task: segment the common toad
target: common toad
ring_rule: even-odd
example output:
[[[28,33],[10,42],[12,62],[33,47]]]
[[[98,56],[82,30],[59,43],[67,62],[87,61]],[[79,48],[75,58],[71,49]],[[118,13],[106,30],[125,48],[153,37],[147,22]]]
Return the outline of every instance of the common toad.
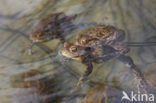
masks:
[[[106,45],[106,44],[109,45],[113,45],[114,43],[119,41],[120,42],[124,40],[125,36],[125,34],[123,30],[119,29],[116,28],[112,26],[100,25],[95,25],[97,26],[93,26],[84,31],[77,35],[75,44],[78,45],[85,46],[89,46],[97,44],[97,43],[101,42]]]
[[[34,28],[31,33],[29,37],[31,41],[32,40],[34,42],[42,42],[57,38],[61,40],[60,41],[64,42],[65,41],[61,39],[64,39],[60,37],[63,37],[61,36],[63,32],[62,28],[60,27],[67,23],[71,23],[71,19],[72,20],[77,16],[75,15],[68,16],[66,15],[62,12],[59,13],[51,14],[41,20]]]
[[[34,43],[41,42],[50,41],[48,40],[56,39],[56,38],[60,40],[62,44],[63,43],[65,42],[63,35],[66,33],[64,33],[69,27],[67,26],[71,26],[73,25],[71,21],[75,18],[76,18],[77,15],[72,15],[68,16],[66,15],[62,12],[59,13],[51,14],[41,20],[34,28],[29,36],[29,39],[33,42],[29,45],[28,50],[28,54],[31,54],[32,52],[32,47]]]
[[[107,26],[101,25],[94,28],[92,28],[83,33],[79,36],[77,38],[75,43],[70,43],[66,42],[65,41],[64,46],[61,51],[62,55],[68,58],[74,59],[79,61],[86,65],[87,66],[85,71],[83,75],[81,76],[77,85],[79,85],[86,80],[88,76],[92,71],[93,67],[92,63],[94,62],[96,63],[100,63],[111,59],[115,57],[116,58],[122,62],[128,65],[133,71],[135,75],[140,77],[139,78],[143,79],[141,74],[140,71],[136,70],[135,67],[136,67],[131,58],[132,57],[126,56],[124,55],[129,52],[129,48],[122,42],[124,39],[124,35],[125,35],[123,31],[112,26]],[[98,36],[100,33],[101,37]]]

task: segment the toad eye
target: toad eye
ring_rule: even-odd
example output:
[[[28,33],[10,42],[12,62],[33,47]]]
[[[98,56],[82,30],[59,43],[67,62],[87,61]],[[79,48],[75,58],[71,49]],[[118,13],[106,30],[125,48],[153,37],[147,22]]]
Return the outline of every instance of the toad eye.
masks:
[[[86,39],[82,39],[81,42],[81,44],[86,44],[87,40]]]
[[[76,52],[77,50],[77,48],[75,47],[71,47],[70,50],[72,52]]]
[[[82,44],[86,43],[86,40],[82,40],[82,42],[81,40]]]

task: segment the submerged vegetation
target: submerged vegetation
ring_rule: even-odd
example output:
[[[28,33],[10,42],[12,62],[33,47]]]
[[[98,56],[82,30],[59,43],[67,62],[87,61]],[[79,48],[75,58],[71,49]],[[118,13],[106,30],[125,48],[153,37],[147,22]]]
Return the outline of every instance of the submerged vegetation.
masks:
[[[135,67],[130,69],[113,58],[106,62],[96,63],[92,63],[94,68],[92,72],[86,80],[80,87],[75,87],[85,69],[85,65],[83,65],[79,62],[72,60],[67,60],[61,55],[61,51],[64,47],[63,42],[75,43],[75,38],[79,33],[82,34],[95,25],[110,25],[122,29],[125,33],[125,40],[123,43],[129,42],[134,43],[149,42],[156,42],[155,12],[155,7],[154,0],[149,1],[143,0],[138,1],[134,0],[94,0],[75,0],[77,1],[69,0],[38,0],[34,1],[30,0],[26,1],[25,0],[10,2],[10,0],[0,0],[0,15],[0,67],[0,103],[73,103],[120,103],[123,95],[123,91],[128,92],[133,91],[137,93],[139,88],[141,92],[147,91],[151,94],[156,94],[155,81],[155,70],[154,70],[156,58],[156,46],[147,46],[127,47],[131,49],[126,55],[132,58],[133,61],[131,67]],[[55,23],[55,25],[62,25],[61,30],[67,30],[63,36],[62,43],[57,39],[48,40],[48,41],[40,43],[34,43],[33,48],[33,55],[24,55],[26,48],[31,42],[29,36],[37,24],[43,19],[52,14],[60,13],[61,12],[66,14],[60,17],[60,24]],[[68,23],[66,22],[62,24],[61,20],[64,21],[64,17],[72,16],[76,14],[79,14],[70,21],[70,25],[66,26]],[[90,48],[87,48],[85,53],[90,54]],[[116,49],[107,46],[108,51]],[[146,81],[151,86],[146,88]],[[73,52],[77,50],[77,48],[71,48]],[[86,39],[81,43],[87,43]],[[87,40],[92,41],[87,36]],[[50,32],[46,30],[47,35]],[[135,44],[128,44],[133,45]]]

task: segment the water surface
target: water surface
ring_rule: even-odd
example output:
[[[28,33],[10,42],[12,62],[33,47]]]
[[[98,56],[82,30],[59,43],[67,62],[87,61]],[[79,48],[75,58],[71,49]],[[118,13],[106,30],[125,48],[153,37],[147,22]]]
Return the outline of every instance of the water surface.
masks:
[[[113,87],[118,95],[116,98],[116,94],[113,95],[115,100],[109,103],[119,103],[122,95],[122,90],[126,91],[137,90],[133,74],[129,70],[124,64],[115,59],[113,59],[107,62],[99,64],[94,64],[94,69],[91,75],[89,76],[90,82],[88,82],[79,90],[75,96],[68,95],[73,88],[77,82],[80,76],[84,72],[85,66],[78,62],[74,61],[69,61],[66,63],[62,63],[62,58],[58,53],[62,46],[58,40],[54,40],[36,45],[32,48],[35,52],[32,56],[23,55],[23,54],[27,46],[30,42],[28,36],[34,26],[40,19],[45,17],[49,14],[59,12],[63,12],[68,15],[75,14],[81,14],[73,21],[75,25],[76,24],[81,24],[98,23],[108,25],[112,25],[122,29],[126,32],[126,42],[142,42],[149,41],[156,42],[156,15],[155,11],[156,1],[154,0],[92,0],[34,0],[36,1],[30,0],[13,0],[1,0],[0,3],[0,103],[80,103],[86,94],[96,86],[102,84],[109,85]],[[127,55],[131,56],[137,66],[141,69],[145,76],[147,80],[152,86],[153,93],[156,93],[155,85],[156,77],[156,47],[152,46],[153,47],[147,46],[149,47],[130,47],[131,51]],[[66,35],[66,39],[74,38],[76,34],[86,27],[79,26],[74,30],[70,34]]]

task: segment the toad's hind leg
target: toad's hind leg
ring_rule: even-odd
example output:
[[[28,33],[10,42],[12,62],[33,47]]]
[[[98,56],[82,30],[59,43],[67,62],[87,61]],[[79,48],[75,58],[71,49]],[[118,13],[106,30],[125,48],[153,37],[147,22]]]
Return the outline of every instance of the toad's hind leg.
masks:
[[[139,88],[137,89],[142,88],[145,92],[149,92],[148,91],[149,86],[144,78],[143,74],[142,73],[136,66],[133,61],[131,57],[123,55],[122,55],[118,57],[118,61],[119,60],[125,64],[127,64],[130,68],[131,70],[134,74],[138,84]]]
[[[81,85],[84,81],[85,82],[89,74],[92,72],[93,66],[91,62],[86,62],[88,63],[84,63],[87,67],[85,71],[81,77],[80,78],[77,84],[77,86]]]

